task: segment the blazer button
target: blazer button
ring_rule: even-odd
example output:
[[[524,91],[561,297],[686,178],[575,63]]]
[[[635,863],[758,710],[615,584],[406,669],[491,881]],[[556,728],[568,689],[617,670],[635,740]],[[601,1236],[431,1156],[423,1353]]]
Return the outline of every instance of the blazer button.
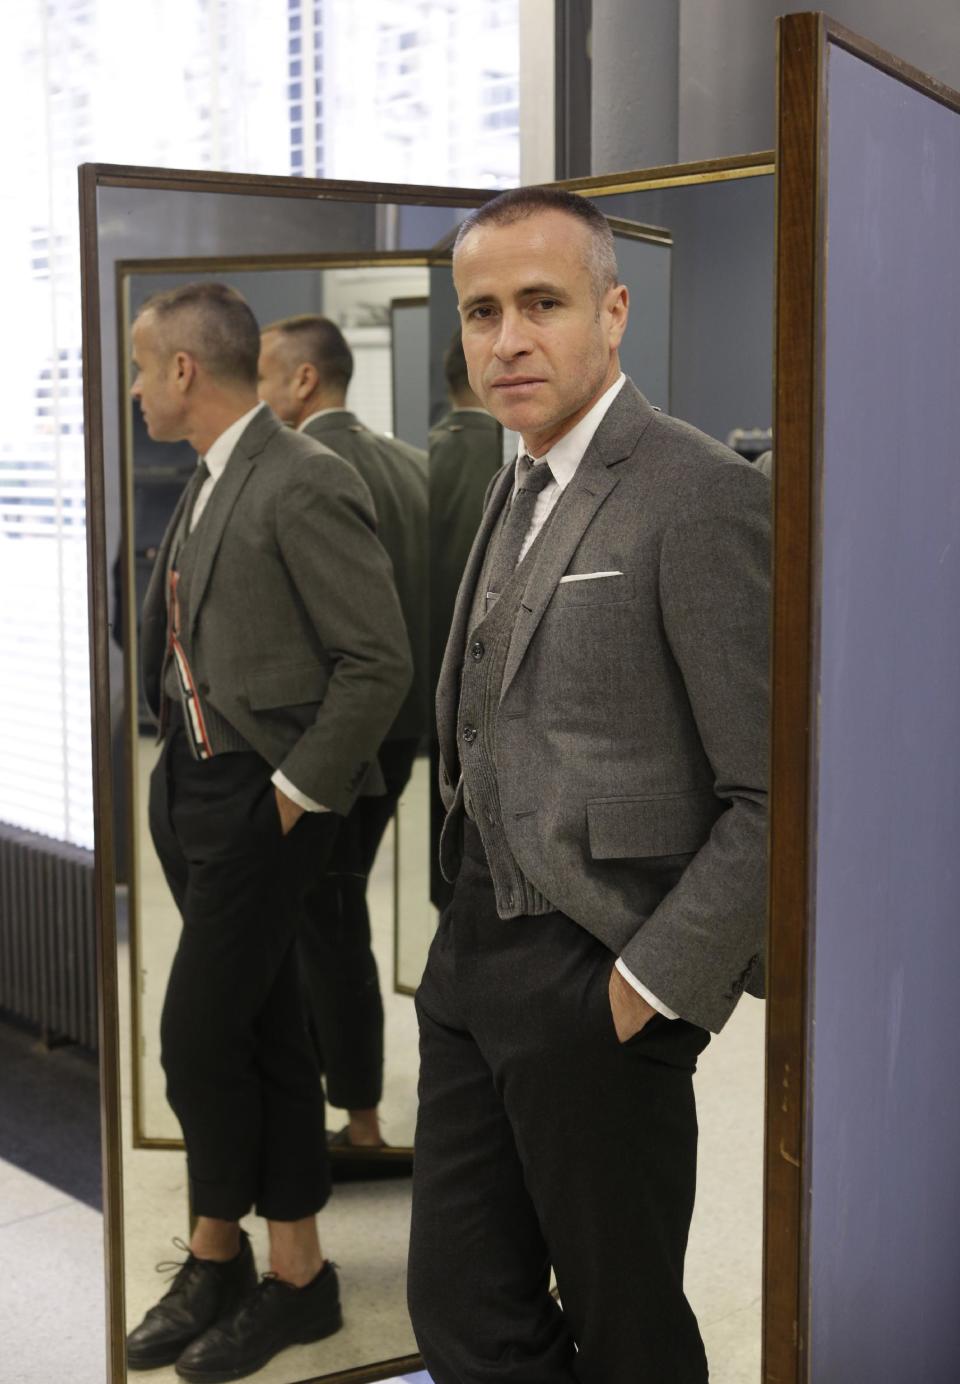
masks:
[[[463,738],[466,743],[471,744],[476,740],[478,732],[475,727],[468,725],[463,728]]]
[[[478,640],[472,644],[470,652],[473,659],[478,662],[482,660],[485,654],[485,647],[482,641]]]
[[[198,690],[202,696],[207,696],[209,693],[209,684],[202,681],[198,685]]]

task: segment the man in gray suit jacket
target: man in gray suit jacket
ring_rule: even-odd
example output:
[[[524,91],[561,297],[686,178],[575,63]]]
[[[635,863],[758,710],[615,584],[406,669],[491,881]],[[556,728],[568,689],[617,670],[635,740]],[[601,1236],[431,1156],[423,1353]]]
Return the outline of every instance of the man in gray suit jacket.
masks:
[[[418,995],[422,1061],[409,1284],[411,1317],[434,1384],[528,1384],[704,1384],[708,1371],[697,1325],[683,1291],[683,1261],[695,1187],[696,1129],[692,1079],[698,1053],[729,1016],[744,988],[760,991],[765,928],[768,699],[768,483],[719,443],[654,410],[619,369],[618,352],[629,310],[606,220],[587,199],[547,189],[517,189],[491,201],[464,222],[454,251],[454,273],[472,387],[493,414],[524,439],[517,463],[494,480],[460,590],[436,698],[446,823],[441,865],[454,884]],[[550,1265],[557,1274],[562,1313],[547,1292]]]
[[[336,323],[320,315],[303,315],[271,323],[262,332],[259,372],[259,394],[287,424],[324,445],[355,466],[371,492],[380,540],[389,556],[413,655],[414,679],[407,697],[377,753],[387,790],[379,799],[359,799],[341,825],[327,869],[308,893],[306,924],[300,936],[300,955],[313,1032],[324,1072],[328,1102],[348,1112],[348,1124],[330,1138],[335,1176],[380,1171],[410,1173],[409,1154],[402,1160],[394,1149],[385,1156],[378,1109],[383,1087],[384,1016],[366,898],[368,878],[382,838],[411,774],[416,755],[429,725],[428,652],[427,454],[402,441],[371,431],[346,406],[354,365],[351,349]]]
[[[190,442],[202,457],[163,538],[144,606],[141,647],[146,696],[160,723],[163,752],[151,779],[150,820],[154,844],[184,921],[161,1020],[161,1051],[169,1099],[184,1131],[195,1225],[189,1253],[169,1291],[128,1338],[128,1364],[141,1369],[175,1362],[180,1376],[197,1381],[240,1377],[259,1368],[283,1346],[327,1335],[341,1324],[336,1275],[321,1253],[315,1217],[329,1193],[322,1096],[303,1018],[294,945],[303,891],[359,794],[382,791],[375,752],[409,685],[410,656],[387,557],[376,537],[369,493],[355,471],[312,440],[291,434],[256,396],[258,325],[241,297],[223,285],[200,283],[155,296],[141,311],[132,330],[137,378],[132,390],[153,439]],[[238,1226],[253,1205],[269,1224],[272,1275],[257,1284],[249,1242]]]

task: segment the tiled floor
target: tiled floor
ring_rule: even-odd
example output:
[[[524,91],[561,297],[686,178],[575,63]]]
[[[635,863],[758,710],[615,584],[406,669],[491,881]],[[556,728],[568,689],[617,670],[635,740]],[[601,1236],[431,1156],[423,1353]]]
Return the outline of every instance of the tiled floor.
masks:
[[[49,1384],[53,1380],[82,1384],[103,1384],[105,1369],[102,1242],[101,1215],[82,1204],[62,1197],[48,1205],[48,1187],[17,1171],[14,1188],[4,1175],[4,1214],[16,1217],[0,1227],[0,1250],[5,1268],[2,1296],[4,1325],[0,1330],[0,1376],[6,1384]],[[44,1208],[23,1212],[24,1205]]]
[[[0,1029],[0,1161],[0,1219],[0,1261],[7,1270],[0,1279],[0,1384],[102,1384],[104,1373],[101,1219],[93,1207],[98,1189],[95,1068],[67,1050],[17,1065],[15,1048],[26,1041],[20,1033],[6,1039]],[[687,1262],[687,1290],[699,1318],[710,1358],[712,1384],[756,1384],[760,1375],[760,1234],[762,1201],[763,1007],[747,998],[701,1060],[697,1089],[701,1133],[698,1199]],[[390,1359],[415,1351],[404,1307],[403,1271],[409,1215],[409,1185],[403,1183],[340,1187],[322,1219],[325,1248],[340,1265],[347,1325],[331,1342],[287,1352],[257,1377],[257,1384],[286,1384],[365,1360]],[[163,1286],[153,1265],[172,1256],[170,1237],[187,1233],[183,1156],[178,1152],[131,1148],[129,1080],[125,1070],[123,1104],[128,1318],[135,1322]],[[389,1003],[388,1061],[393,1085],[390,1135],[411,1128],[417,1064],[412,1005],[407,996],[394,996]],[[384,850],[371,889],[382,975],[392,973],[392,857]],[[258,1261],[266,1268],[263,1226],[250,1220]],[[173,1369],[152,1372],[145,1384],[173,1384]],[[14,1089],[26,1114],[3,1120]],[[130,1049],[126,1021],[121,1030],[125,1059]]]

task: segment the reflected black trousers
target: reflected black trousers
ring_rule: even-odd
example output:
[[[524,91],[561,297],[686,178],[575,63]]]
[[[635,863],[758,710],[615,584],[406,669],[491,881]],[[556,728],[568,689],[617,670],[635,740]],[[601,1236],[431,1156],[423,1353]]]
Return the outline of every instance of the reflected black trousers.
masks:
[[[339,820],[339,829],[325,869],[322,862],[305,895],[305,919],[297,941],[309,1022],[330,1105],[352,1111],[377,1107],[382,1097],[384,1014],[377,967],[371,944],[371,928],[367,900],[368,878],[383,837],[412,771],[418,744],[416,738],[384,742],[377,756],[387,788],[384,795],[358,798],[348,815]]]
[[[465,825],[465,857],[451,903],[442,917],[417,999],[421,1033],[420,1106],[416,1133],[408,1294],[415,1333],[434,1384],[702,1384],[708,1372],[699,1330],[683,1290],[683,1264],[695,1190],[697,1128],[691,1075],[710,1035],[693,1025],[656,1016],[637,1037],[619,1044],[606,993],[614,956],[562,913],[500,920],[478,832],[469,820]],[[556,1273],[562,1311],[548,1293],[550,1266]]]
[[[170,1103],[179,1120],[186,1145],[192,1210],[195,1214],[236,1221],[252,1209],[272,1220],[295,1220],[316,1213],[328,1199],[330,1188],[322,1090],[302,1007],[295,945],[305,887],[332,846],[339,818],[331,814],[304,814],[284,838],[268,764],[255,753],[229,753],[195,761],[181,727],[171,732],[150,781],[150,827],[156,849],[184,924],[169,978],[161,1021],[161,1055]]]

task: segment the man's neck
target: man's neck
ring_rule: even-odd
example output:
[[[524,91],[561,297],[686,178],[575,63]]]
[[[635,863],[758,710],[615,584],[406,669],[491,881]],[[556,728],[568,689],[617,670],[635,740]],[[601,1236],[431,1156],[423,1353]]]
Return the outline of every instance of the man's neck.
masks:
[[[216,440],[234,423],[260,403],[256,391],[252,391],[223,396],[211,402],[191,427],[186,439],[200,456],[204,456]]]
[[[293,426],[298,428],[315,414],[329,410],[347,411],[346,394],[335,394],[318,392],[309,399],[301,408]]]
[[[568,417],[561,422],[530,436],[523,435],[522,439],[525,451],[535,460],[539,460],[580,422],[619,378],[622,370],[616,352],[612,357],[607,371],[601,383],[591,394],[590,398]]]

